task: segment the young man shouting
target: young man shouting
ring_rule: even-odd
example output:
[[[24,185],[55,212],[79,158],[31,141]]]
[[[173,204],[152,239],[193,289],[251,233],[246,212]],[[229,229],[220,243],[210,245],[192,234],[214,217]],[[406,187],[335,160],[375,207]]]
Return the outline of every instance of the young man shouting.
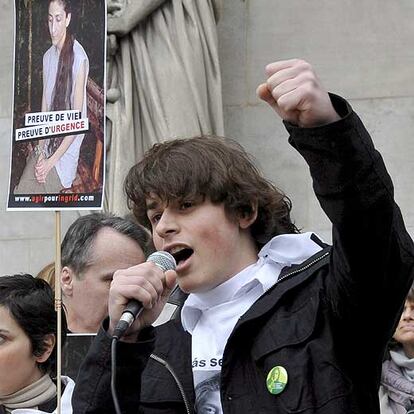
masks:
[[[164,273],[150,262],[116,272],[110,291],[109,318],[102,328],[78,379],[73,405],[76,413],[112,413],[109,361],[110,336],[127,302],[132,298],[141,301],[145,310],[132,326],[119,347],[118,389],[121,406],[128,413],[282,413],[322,414],[379,413],[377,392],[384,349],[393,332],[398,315],[414,274],[414,248],[393,198],[392,184],[381,158],[360,120],[344,100],[325,91],[309,64],[299,59],[272,63],[265,68],[269,79],[258,88],[258,95],[272,107],[284,121],[290,136],[289,142],[304,158],[309,166],[316,195],[332,224],[333,247],[326,246],[312,233],[300,234],[290,219],[290,201],[259,173],[244,150],[233,141],[212,137],[204,137],[166,142],[153,147],[127,176],[126,187],[136,218],[151,228],[155,247],[173,254],[178,264],[176,270]],[[182,309],[181,320],[151,328],[176,281],[189,295]]]

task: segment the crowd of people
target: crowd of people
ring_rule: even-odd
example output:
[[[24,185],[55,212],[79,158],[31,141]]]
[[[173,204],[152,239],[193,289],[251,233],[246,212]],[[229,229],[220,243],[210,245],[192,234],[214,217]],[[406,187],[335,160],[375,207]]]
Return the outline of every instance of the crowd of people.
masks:
[[[69,331],[98,333],[75,381],[63,377],[62,408],[75,413],[115,413],[111,391],[110,349],[113,331],[127,303],[132,299],[142,302],[143,310],[118,344],[121,361],[117,369],[117,385],[122,412],[165,413],[179,412],[216,413],[246,412],[365,413],[392,413],[409,413],[414,403],[414,307],[412,281],[414,273],[414,247],[393,197],[391,179],[363,124],[344,99],[326,92],[309,64],[300,60],[275,62],[266,67],[268,78],[258,89],[258,96],[269,104],[283,120],[290,136],[289,141],[308,163],[317,199],[332,223],[332,247],[324,243],[313,233],[301,233],[290,218],[291,200],[261,175],[243,148],[235,141],[208,135],[156,144],[127,174],[125,186],[134,220],[101,213],[82,216],[69,227],[62,244],[61,284]],[[52,413],[56,404],[56,388],[52,369],[56,347],[56,319],[51,288],[43,281],[25,274],[0,278],[0,376],[0,401],[4,412],[25,408]],[[173,290],[180,290],[182,300],[178,316],[154,327]],[[175,270],[164,271],[145,258],[154,249],[170,252],[178,263]],[[361,352],[361,340],[368,352]],[[50,277],[50,268],[42,273]]]

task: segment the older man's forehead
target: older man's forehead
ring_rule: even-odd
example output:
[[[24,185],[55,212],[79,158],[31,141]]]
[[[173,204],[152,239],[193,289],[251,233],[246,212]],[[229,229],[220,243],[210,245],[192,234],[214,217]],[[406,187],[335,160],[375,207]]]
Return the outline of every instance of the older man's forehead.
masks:
[[[102,227],[97,233],[90,247],[88,255],[88,262],[85,271],[93,267],[102,275],[107,274],[111,274],[116,270],[134,265],[141,262],[145,259],[145,254],[142,247],[138,241],[124,233],[110,227]],[[124,254],[120,254],[123,250]],[[124,267],[119,267],[121,265]]]

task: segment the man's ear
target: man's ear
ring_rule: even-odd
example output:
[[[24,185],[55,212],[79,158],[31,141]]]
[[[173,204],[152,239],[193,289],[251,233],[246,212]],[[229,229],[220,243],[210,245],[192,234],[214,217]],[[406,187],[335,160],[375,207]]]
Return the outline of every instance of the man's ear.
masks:
[[[44,340],[45,349],[43,353],[39,356],[35,358],[37,363],[42,363],[46,361],[50,356],[54,348],[56,342],[56,338],[54,334],[49,334],[45,335]]]
[[[256,220],[257,219],[258,211],[257,202],[253,202],[250,211],[245,211],[240,214],[239,219],[239,225],[241,229],[246,229],[250,227]]]
[[[71,268],[67,266],[64,266],[61,271],[61,285],[62,293],[66,296],[72,296],[73,292],[73,281],[76,276]]]
[[[65,23],[66,29],[69,25],[71,20],[71,13],[68,13],[66,19]]]

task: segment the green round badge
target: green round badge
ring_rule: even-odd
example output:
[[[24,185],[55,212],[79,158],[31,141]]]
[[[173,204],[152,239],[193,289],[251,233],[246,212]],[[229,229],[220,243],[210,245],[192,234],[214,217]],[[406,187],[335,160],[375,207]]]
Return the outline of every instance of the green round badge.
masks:
[[[287,384],[288,380],[288,374],[286,370],[283,366],[274,366],[269,372],[267,376],[266,383],[268,391],[272,394],[278,394],[282,392],[285,388]]]

